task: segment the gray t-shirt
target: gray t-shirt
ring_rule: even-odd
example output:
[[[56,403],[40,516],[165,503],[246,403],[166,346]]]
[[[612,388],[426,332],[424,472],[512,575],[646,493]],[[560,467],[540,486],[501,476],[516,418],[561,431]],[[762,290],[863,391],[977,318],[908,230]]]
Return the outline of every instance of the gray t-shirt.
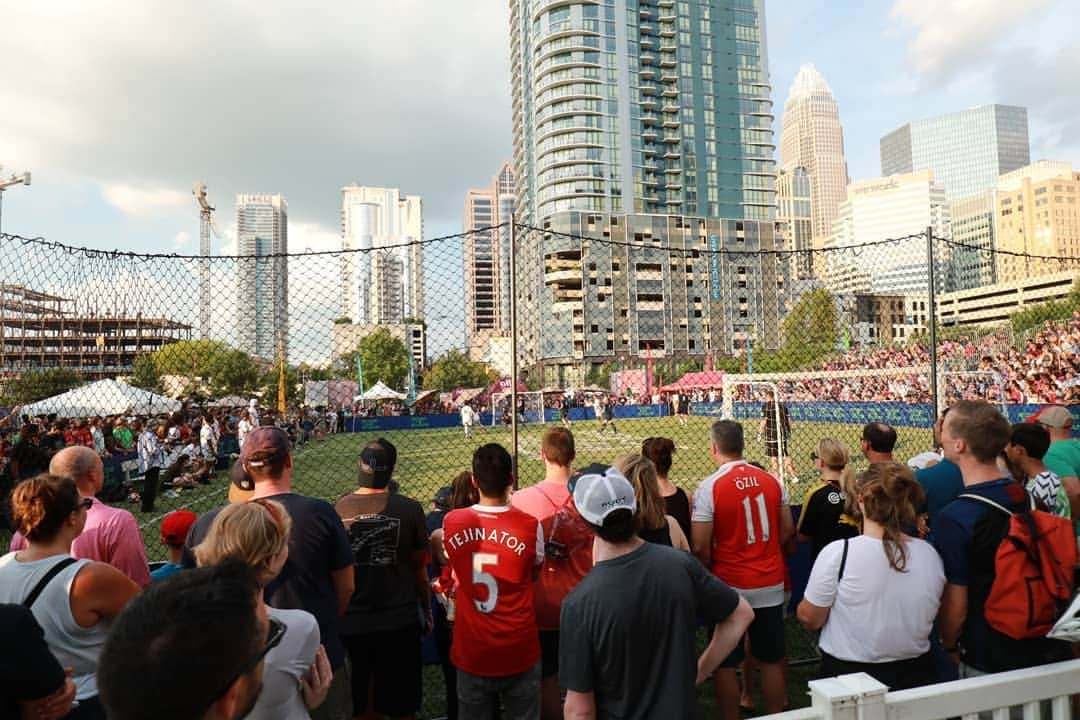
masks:
[[[598,718],[693,718],[696,714],[695,684],[697,664],[695,640],[698,616],[711,625],[725,620],[739,604],[738,594],[711,574],[691,554],[647,542],[631,553],[596,564],[584,579],[569,593],[562,606],[559,657],[559,684],[570,691],[594,693]]]

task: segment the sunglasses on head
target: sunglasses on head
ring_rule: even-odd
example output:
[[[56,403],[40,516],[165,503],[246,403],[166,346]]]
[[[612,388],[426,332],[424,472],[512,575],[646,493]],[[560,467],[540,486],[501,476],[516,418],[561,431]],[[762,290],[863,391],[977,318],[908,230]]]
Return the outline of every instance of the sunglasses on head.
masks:
[[[81,508],[87,510],[91,508],[93,504],[93,498],[85,497],[80,499],[76,509]]]

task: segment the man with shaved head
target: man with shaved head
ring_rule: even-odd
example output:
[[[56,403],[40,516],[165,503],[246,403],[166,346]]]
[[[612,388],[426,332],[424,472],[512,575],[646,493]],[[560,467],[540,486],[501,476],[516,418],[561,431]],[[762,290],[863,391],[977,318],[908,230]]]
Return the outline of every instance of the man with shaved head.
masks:
[[[69,446],[57,452],[50,461],[49,472],[54,475],[71,478],[76,482],[80,496],[92,499],[93,503],[87,513],[84,531],[73,542],[71,553],[76,558],[100,561],[112,565],[124,573],[142,587],[148,585],[151,580],[142,537],[134,516],[128,511],[106,505],[95,497],[104,485],[104,469],[100,457],[93,449],[82,446]],[[21,534],[16,533],[11,542],[11,552],[23,549],[27,545]]]

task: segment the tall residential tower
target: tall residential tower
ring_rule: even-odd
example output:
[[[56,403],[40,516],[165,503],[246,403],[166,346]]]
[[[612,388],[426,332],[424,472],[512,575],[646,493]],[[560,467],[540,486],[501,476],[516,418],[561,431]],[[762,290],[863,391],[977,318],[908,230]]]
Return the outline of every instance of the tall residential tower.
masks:
[[[535,226],[559,211],[658,214],[772,220],[775,215],[775,170],[771,104],[763,0],[511,0],[510,32],[514,150],[513,168],[517,186],[517,213]]]
[[[796,168],[804,168],[809,178],[812,245],[813,250],[821,250],[832,232],[840,204],[845,199],[848,180],[843,137],[836,100],[826,81],[811,63],[801,67],[791,87],[784,109],[780,139],[780,168],[790,175]]]
[[[237,334],[238,348],[245,352],[265,360],[275,360],[288,353],[289,312],[288,307],[287,224],[287,201],[279,194],[237,194],[237,217],[238,261]]]
[[[464,304],[466,331],[466,345],[471,358],[479,361],[489,354],[489,345],[492,337],[509,337],[510,313],[510,223],[515,201],[513,174],[508,161],[500,169],[490,187],[466,191],[463,228],[466,233],[463,246]]]
[[[341,257],[340,297],[341,313],[355,324],[386,324],[401,323],[406,319],[422,319],[424,312],[423,266],[423,226],[422,201],[419,196],[403,196],[398,189],[351,185],[342,189],[342,249],[346,251]]]

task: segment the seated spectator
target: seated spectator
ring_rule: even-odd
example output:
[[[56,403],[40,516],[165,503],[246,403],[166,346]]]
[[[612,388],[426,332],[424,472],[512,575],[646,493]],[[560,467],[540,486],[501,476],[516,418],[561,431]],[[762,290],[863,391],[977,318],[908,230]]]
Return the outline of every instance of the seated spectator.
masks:
[[[263,676],[264,687],[248,717],[254,720],[307,720],[310,716],[308,711],[320,705],[326,697],[331,678],[331,668],[319,641],[319,628],[314,616],[305,610],[276,608],[265,605],[260,592],[256,610],[257,614],[267,616],[272,626],[283,627],[280,643],[266,654]],[[288,556],[292,521],[283,504],[261,497],[250,502],[226,507],[215,517],[205,538],[194,550],[199,566],[219,564],[227,557],[245,561],[254,573],[259,587],[264,590],[280,573]]]
[[[649,459],[637,454],[630,454],[617,459],[613,464],[630,482],[634,488],[637,507],[635,515],[639,524],[638,535],[646,541],[669,546],[680,550],[689,551],[689,544],[687,538],[674,518],[664,512],[665,508],[659,493],[655,467]]]
[[[0,653],[0,718],[32,718],[36,720],[57,720],[68,716],[77,687],[50,652],[42,631],[29,609],[17,604],[2,604],[0,608],[0,646],[19,649],[17,653],[10,652]]]
[[[170,513],[163,519],[160,530],[162,544],[166,546],[168,554],[168,560],[165,564],[151,572],[151,581],[157,581],[171,576],[181,571],[183,567],[182,563],[184,544],[191,527],[197,520],[196,514],[186,509],[181,509]]]
[[[916,508],[924,502],[923,492],[908,467],[895,463],[876,463],[869,468],[854,488],[849,503],[862,526],[862,536],[833,542],[824,548],[814,564],[803,600],[798,607],[798,619],[808,630],[820,630],[821,676],[826,677],[864,671],[892,689],[906,689],[936,682],[936,669],[930,653],[930,631],[940,605],[945,580],[941,559],[929,543],[905,534],[903,528],[915,524]]]
[[[70,556],[72,542],[83,530],[91,499],[81,497],[73,479],[44,474],[21,482],[12,493],[12,513],[15,526],[27,540],[27,548],[0,557],[0,603],[22,604],[30,608],[43,631],[50,650],[62,666],[72,669],[79,706],[70,718],[105,718],[96,684],[97,661],[111,621],[139,591],[139,586],[117,569],[105,563],[76,559]]]
[[[251,569],[241,561],[231,559],[219,565],[189,570],[149,587],[115,622],[101,656],[101,695],[110,720],[180,719],[237,720],[248,716],[263,689],[264,658],[282,639],[282,627],[269,623],[265,614],[259,614],[261,592]]]
[[[1010,442],[1005,449],[1007,463],[1012,476],[1023,484],[1039,509],[1066,518],[1071,518],[1071,511],[1069,499],[1059,477],[1044,464],[1043,459],[1051,443],[1050,434],[1044,426],[1036,423],[1017,423],[1012,426]]]
[[[854,474],[849,462],[849,454],[843,444],[833,438],[822,438],[818,443],[816,452],[811,455],[820,476],[820,482],[812,488],[804,501],[797,528],[799,542],[811,543],[811,561],[815,560],[823,548],[835,540],[853,537],[858,534],[857,525],[844,514],[845,501],[844,489],[850,486]]]
[[[666,514],[675,518],[683,532],[685,537],[689,538],[691,530],[691,503],[689,494],[686,490],[676,487],[668,477],[673,463],[673,455],[675,451],[675,442],[669,438],[654,437],[645,439],[642,444],[641,454],[652,461],[656,468],[657,481],[660,493],[664,501]]]

